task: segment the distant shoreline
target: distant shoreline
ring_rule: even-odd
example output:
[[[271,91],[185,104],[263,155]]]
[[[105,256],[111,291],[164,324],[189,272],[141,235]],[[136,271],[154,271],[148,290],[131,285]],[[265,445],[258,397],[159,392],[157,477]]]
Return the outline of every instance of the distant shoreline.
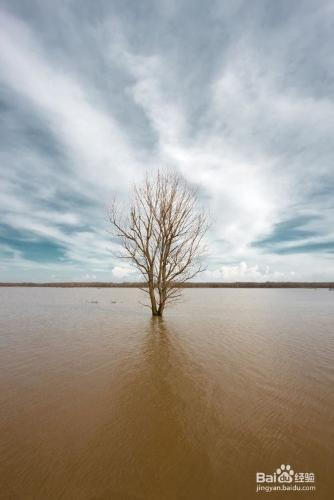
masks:
[[[179,286],[183,288],[312,288],[329,288],[334,289],[334,282],[233,282],[229,283],[221,282],[190,282]],[[136,282],[125,282],[121,283],[107,282],[61,282],[45,283],[23,282],[0,282],[0,287],[41,287],[64,288],[141,288],[146,286],[142,283]]]

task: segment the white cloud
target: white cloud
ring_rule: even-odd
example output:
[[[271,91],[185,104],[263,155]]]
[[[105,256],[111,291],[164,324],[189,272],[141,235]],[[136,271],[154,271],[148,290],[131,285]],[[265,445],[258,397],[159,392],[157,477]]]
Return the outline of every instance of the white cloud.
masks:
[[[92,188],[99,190],[124,188],[128,183],[129,178],[135,178],[138,162],[126,136],[122,131],[113,117],[101,109],[88,90],[72,75],[67,73],[58,65],[53,64],[26,25],[9,15],[0,12],[0,64],[6,70],[2,72],[1,79],[20,95],[26,98],[37,108],[37,112],[42,113],[46,121],[63,145],[78,180],[88,191]]]
[[[282,281],[285,277],[284,273],[272,270],[269,265],[259,266],[258,264],[250,265],[243,261],[235,265],[224,265],[217,269],[211,272],[207,270],[206,275],[207,279],[212,279],[215,281],[234,282],[239,281],[243,282],[252,281]]]
[[[129,265],[119,265],[121,266],[117,266],[113,267],[112,272],[113,277],[117,280],[121,280],[125,278],[129,278],[133,279],[135,274],[137,274],[133,267]]]
[[[230,144],[222,135],[211,130],[203,131],[194,138],[188,135],[187,116],[176,94],[172,92],[168,93],[164,88],[169,70],[161,60],[134,56],[123,47],[117,53],[121,53],[125,62],[132,62],[127,68],[136,78],[132,91],[134,102],[141,107],[146,114],[158,138],[156,156],[158,164],[176,166],[188,180],[201,186],[209,196],[211,210],[214,215],[216,236],[227,241],[231,246],[231,250],[238,253],[244,250],[248,244],[269,232],[277,220],[287,198],[284,191],[284,183],[273,175],[275,166],[273,160],[259,153],[256,158],[248,158]],[[211,112],[216,116],[218,112],[217,106],[213,98]]]

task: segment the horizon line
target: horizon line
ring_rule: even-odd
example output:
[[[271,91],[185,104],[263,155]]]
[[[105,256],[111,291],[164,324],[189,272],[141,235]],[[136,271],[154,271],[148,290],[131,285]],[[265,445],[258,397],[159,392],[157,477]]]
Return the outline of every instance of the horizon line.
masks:
[[[190,281],[174,285],[181,288],[267,288],[334,288],[334,281],[246,281],[224,282],[198,282]],[[15,282],[0,282],[0,287],[40,287],[85,288],[140,288],[147,287],[146,282],[130,281],[117,282],[101,281],[65,281],[43,282],[17,281]]]

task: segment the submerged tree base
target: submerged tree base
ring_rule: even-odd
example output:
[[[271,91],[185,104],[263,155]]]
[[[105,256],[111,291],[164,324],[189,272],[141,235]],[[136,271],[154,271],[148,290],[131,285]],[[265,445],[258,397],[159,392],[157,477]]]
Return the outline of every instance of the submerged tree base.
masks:
[[[163,316],[163,312],[161,311],[152,311],[152,316],[155,317],[161,317]]]

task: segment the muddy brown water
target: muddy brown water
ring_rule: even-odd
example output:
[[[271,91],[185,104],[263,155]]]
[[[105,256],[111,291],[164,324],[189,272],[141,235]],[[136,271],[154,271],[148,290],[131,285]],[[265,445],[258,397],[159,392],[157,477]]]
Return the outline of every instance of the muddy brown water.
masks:
[[[1,437],[1,499],[66,500],[102,499],[123,500],[247,500],[257,497],[334,499],[334,293],[326,290],[208,289],[185,290],[184,303],[169,310],[163,320],[151,319],[148,310],[140,306],[141,292],[133,289],[44,289],[15,288],[0,289],[1,371],[0,387],[1,409],[0,423]],[[315,473],[316,492],[256,493],[256,472],[273,473],[282,464],[289,464],[294,471]]]

